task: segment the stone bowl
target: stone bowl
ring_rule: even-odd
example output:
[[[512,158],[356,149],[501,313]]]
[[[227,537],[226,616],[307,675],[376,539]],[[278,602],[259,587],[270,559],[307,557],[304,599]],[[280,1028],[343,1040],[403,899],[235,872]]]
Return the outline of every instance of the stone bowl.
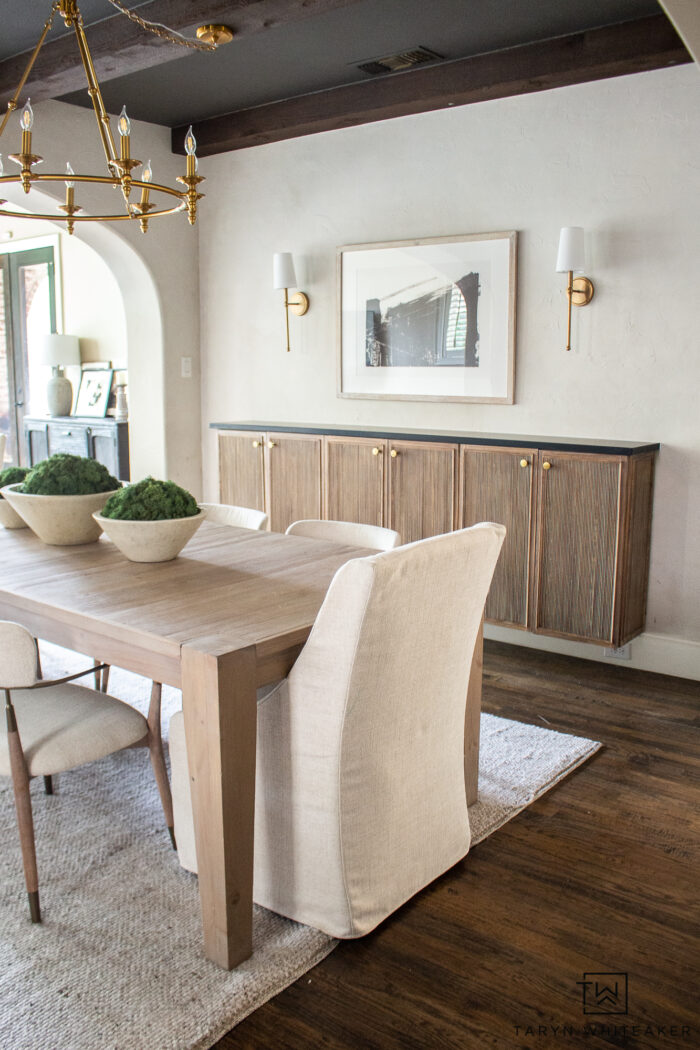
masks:
[[[9,504],[5,499],[0,498],[0,524],[6,529],[19,529],[28,527],[26,523]]]
[[[206,513],[200,510],[196,515],[182,518],[147,521],[137,521],[109,518],[97,513],[93,514],[95,521],[105,534],[129,560],[136,562],[162,562],[172,560],[177,557],[180,552],[206,518]]]
[[[18,490],[23,483],[3,487],[2,495],[9,505],[45,544],[62,546],[85,544],[99,539],[101,529],[92,514],[102,508],[112,492],[103,492],[84,495],[42,495],[23,493]]]

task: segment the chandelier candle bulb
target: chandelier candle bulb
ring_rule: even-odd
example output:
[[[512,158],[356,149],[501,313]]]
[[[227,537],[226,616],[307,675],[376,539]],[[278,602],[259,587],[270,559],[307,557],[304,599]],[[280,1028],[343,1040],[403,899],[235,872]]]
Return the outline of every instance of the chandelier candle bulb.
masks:
[[[118,119],[118,130],[120,137],[120,158],[124,160],[129,159],[130,139],[130,133],[131,127],[130,120],[127,114],[125,105],[123,106]]]
[[[196,155],[196,141],[191,124],[185,138],[185,148],[187,156],[187,176],[190,177],[196,175],[198,166]]]

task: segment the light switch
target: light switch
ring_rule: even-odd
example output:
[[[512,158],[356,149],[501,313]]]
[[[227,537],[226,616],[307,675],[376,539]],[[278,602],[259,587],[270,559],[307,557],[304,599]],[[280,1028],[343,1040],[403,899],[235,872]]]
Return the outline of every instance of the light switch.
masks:
[[[192,358],[183,356],[181,359],[181,377],[188,379],[192,377]]]

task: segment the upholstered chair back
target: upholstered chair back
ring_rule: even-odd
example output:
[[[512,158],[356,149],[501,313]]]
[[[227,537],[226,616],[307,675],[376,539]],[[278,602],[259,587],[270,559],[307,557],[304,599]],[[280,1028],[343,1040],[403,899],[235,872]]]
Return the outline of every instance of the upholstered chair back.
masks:
[[[400,535],[397,531],[379,526],[332,520],[303,519],[292,523],[285,532],[289,535],[298,535],[381,551],[393,549],[401,543]]]
[[[213,523],[256,530],[262,530],[266,528],[269,516],[264,512],[256,509],[224,504],[200,503],[200,507],[206,514],[206,518]]]
[[[499,525],[480,525],[349,562],[336,573],[307,643],[287,679],[260,701],[255,847],[255,901],[269,908],[343,938],[363,935],[422,887],[464,857],[471,842],[465,794],[463,749],[465,706],[472,657],[487,594],[506,529]]]
[[[29,688],[37,682],[37,648],[35,639],[29,631],[17,623],[6,621],[0,621],[0,688],[8,689]]]

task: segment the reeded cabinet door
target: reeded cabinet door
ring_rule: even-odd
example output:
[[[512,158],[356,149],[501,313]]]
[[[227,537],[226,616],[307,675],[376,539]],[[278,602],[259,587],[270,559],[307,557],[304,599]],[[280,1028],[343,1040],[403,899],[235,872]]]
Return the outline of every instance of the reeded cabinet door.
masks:
[[[540,490],[538,524],[537,562],[533,629],[537,632],[611,644],[613,639],[617,567],[621,517],[621,503],[624,463],[622,458],[570,453],[540,452],[537,467]]]
[[[386,442],[376,439],[327,436],[324,440],[324,518],[380,526],[384,525],[384,461],[386,453]]]
[[[220,502],[260,510],[264,510],[264,435],[260,433],[241,431],[223,430],[218,433],[219,451],[219,476]]]
[[[520,628],[527,627],[528,617],[529,570],[534,509],[534,473],[537,462],[537,450],[463,446],[461,465],[462,491],[462,527],[468,527],[482,521],[504,524],[507,531],[485,607],[485,616],[488,621]]]
[[[321,518],[321,450],[322,440],[320,436],[271,432],[265,435],[265,470],[266,508],[269,516],[271,532],[284,532],[293,521],[308,518],[317,519]]]
[[[456,525],[456,498],[457,446],[430,442],[390,442],[388,460],[387,525],[400,533],[402,544],[452,531]]]

